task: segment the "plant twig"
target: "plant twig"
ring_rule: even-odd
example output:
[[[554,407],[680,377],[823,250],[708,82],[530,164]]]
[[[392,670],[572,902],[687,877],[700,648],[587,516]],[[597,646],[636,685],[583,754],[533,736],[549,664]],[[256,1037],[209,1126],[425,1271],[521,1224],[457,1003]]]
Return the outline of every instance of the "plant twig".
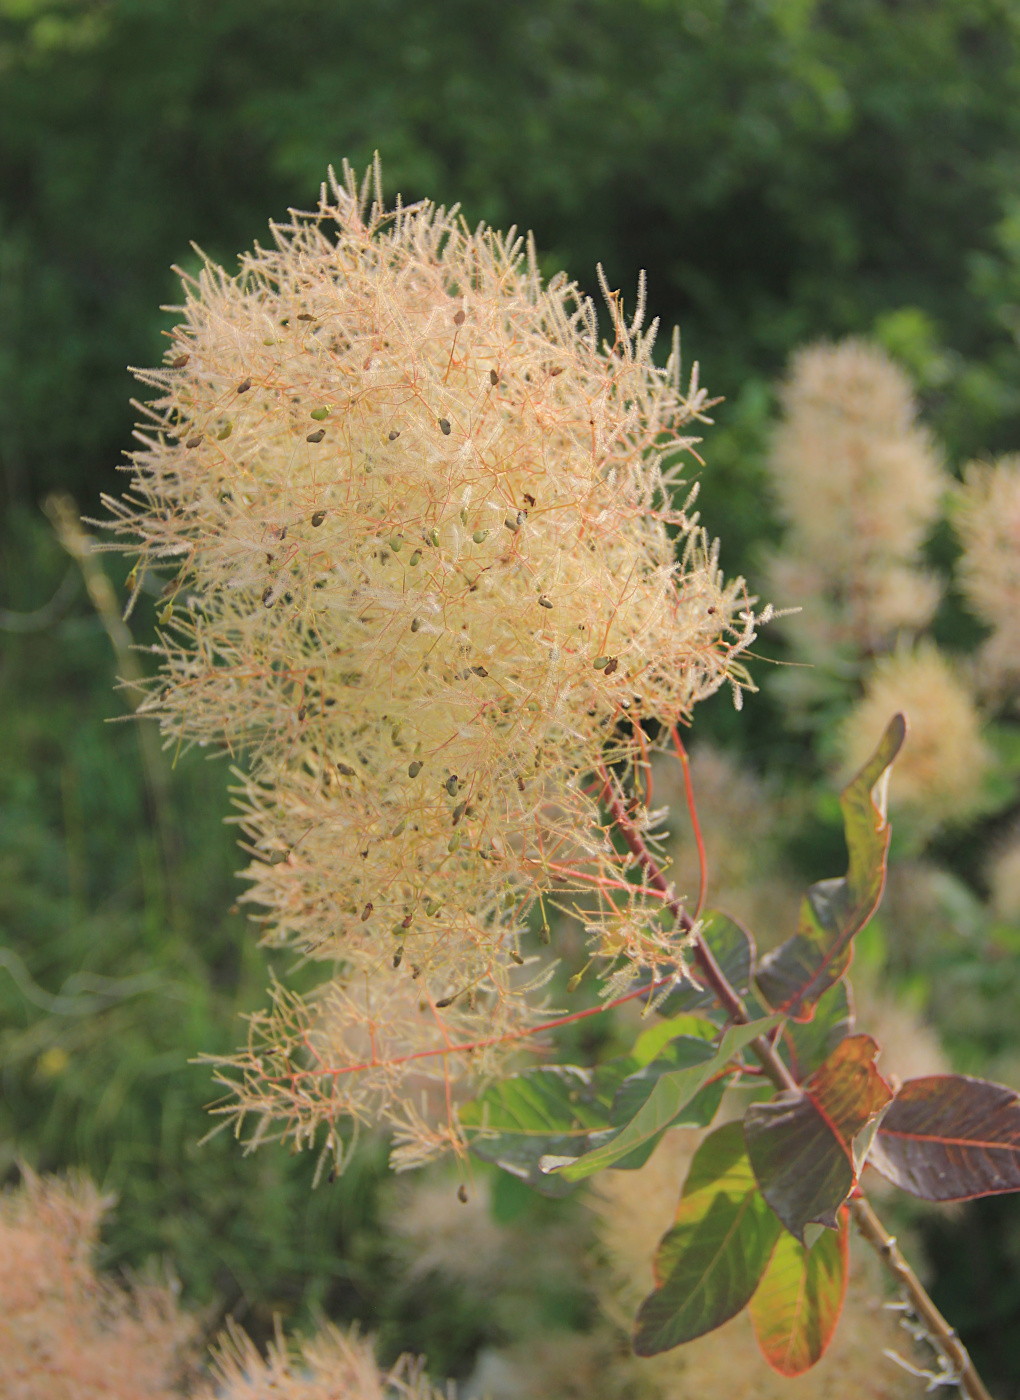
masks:
[[[956,1333],[941,1314],[858,1187],[849,1203],[859,1231],[906,1293],[917,1316],[923,1322],[931,1342],[944,1353],[954,1367],[960,1389],[969,1400],[992,1400]],[[648,883],[669,897],[668,906],[683,929],[694,934],[693,956],[710,987],[732,1020],[745,1025],[750,1019],[742,1000],[730,983],[695,927],[695,922],[675,898],[661,870],[627,816],[619,795],[607,773],[603,795],[622,837],[637,860]],[[749,1046],[776,1088],[800,1094],[802,1090],[766,1038],[758,1036]]]
[[[889,1271],[896,1279],[909,1299],[912,1311],[923,1324],[928,1340],[943,1353],[953,1366],[959,1387],[970,1400],[993,1400],[974,1367],[967,1351],[954,1330],[940,1313],[900,1251],[894,1237],[889,1234],[863,1194],[857,1193],[849,1200],[850,1209],[860,1234],[877,1253]]]

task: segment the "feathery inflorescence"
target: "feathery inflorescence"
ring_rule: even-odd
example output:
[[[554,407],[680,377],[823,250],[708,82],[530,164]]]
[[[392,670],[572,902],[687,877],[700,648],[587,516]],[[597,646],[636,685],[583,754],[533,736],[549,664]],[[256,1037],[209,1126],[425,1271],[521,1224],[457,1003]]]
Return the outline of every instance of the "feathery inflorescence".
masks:
[[[331,176],[315,215],[296,213],[230,277],[212,264],[185,282],[186,300],[165,368],[138,375],[155,390],[126,498],[108,501],[138,586],[145,571],[169,570],[159,647],[161,673],[140,713],[158,718],[168,746],[217,743],[246,760],[235,791],[253,856],[247,900],[261,907],[265,941],[331,963],[330,974],[311,1000],[277,987],[271,1008],[253,1018],[249,1048],[222,1071],[237,1094],[227,1112],[259,1114],[257,1137],[285,1135],[307,1144],[324,1122],[335,1152],[339,1119],[386,1120],[398,1131],[397,1163],[413,1163],[458,1142],[455,1085],[491,1072],[516,1038],[542,1020],[543,952],[526,948],[527,915],[550,902],[582,919],[607,989],[682,967],[683,940],[660,895],[631,878],[632,857],[613,843],[600,801],[609,783],[622,793],[652,744],[641,724],[686,722],[696,702],[730,683],[737,701],[750,682],[740,660],[759,623],[741,580],[727,583],[688,498],[674,503],[676,459],[697,440],[678,433],[709,406],[695,379],[681,391],[677,346],[664,370],[652,362],[655,324],[645,331],[643,286],[631,322],[604,283],[613,339],[599,343],[594,307],[561,275],[543,286],[531,245],[426,203],[384,212],[376,179],[358,189],[347,167],[343,184]]]
[[[975,676],[980,690],[998,700],[1015,693],[1020,683],[1020,457],[1011,455],[992,464],[972,463],[965,471],[963,484],[955,490],[953,520],[963,548],[958,567],[958,579],[968,604],[978,618],[992,630],[977,654]]]
[[[908,378],[879,347],[855,338],[835,344],[815,344],[797,352],[781,394],[783,418],[775,436],[770,464],[780,512],[788,527],[783,547],[770,561],[769,580],[777,595],[805,602],[791,637],[814,663],[829,655],[860,655],[882,650],[902,631],[918,630],[930,620],[939,599],[938,583],[921,565],[920,548],[935,519],[946,483],[932,437],[916,423],[917,408]]]

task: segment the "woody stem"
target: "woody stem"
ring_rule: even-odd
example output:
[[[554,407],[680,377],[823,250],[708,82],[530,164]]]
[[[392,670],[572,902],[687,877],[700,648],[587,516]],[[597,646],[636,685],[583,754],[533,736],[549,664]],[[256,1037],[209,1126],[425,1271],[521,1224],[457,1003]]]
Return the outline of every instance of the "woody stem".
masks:
[[[908,1297],[914,1313],[923,1322],[930,1338],[955,1368],[963,1394],[970,1400],[992,1400],[956,1333],[937,1308],[858,1187],[848,1204],[861,1235],[871,1246]],[[618,831],[640,866],[648,884],[667,897],[667,906],[681,927],[689,934],[694,932],[695,923],[676,899],[660,868],[630,820],[608,773],[603,772],[604,786],[602,796],[614,818]],[[693,957],[712,992],[734,1022],[745,1024],[751,1020],[744,1004],[700,935],[694,934]],[[749,1046],[776,1089],[802,1092],[789,1070],[765,1038],[759,1035]]]

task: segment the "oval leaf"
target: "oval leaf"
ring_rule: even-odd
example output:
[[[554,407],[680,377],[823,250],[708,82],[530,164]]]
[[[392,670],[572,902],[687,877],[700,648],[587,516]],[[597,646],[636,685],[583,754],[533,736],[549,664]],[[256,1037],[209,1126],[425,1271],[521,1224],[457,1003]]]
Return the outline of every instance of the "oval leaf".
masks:
[[[790,1233],[803,1243],[803,1230],[810,1221],[835,1228],[838,1210],[856,1183],[858,1169],[854,1159],[854,1141],[892,1100],[892,1093],[873,1063],[879,1047],[870,1036],[860,1035],[845,1038],[806,1083],[801,1094],[783,1093],[769,1103],[751,1106],[744,1117],[744,1133],[748,1154],[763,1195]]]
[[[851,960],[853,937],[866,925],[879,904],[884,886],[890,829],[885,810],[885,791],[889,772],[906,736],[906,721],[901,713],[893,717],[874,755],[840,795],[849,859],[847,876],[818,882],[808,890],[801,907],[797,933],[762,959],[756,981],[768,1004],[797,1020],[811,1020],[815,1001],[846,972]]]
[[[750,1313],[758,1345],[771,1368],[785,1377],[799,1376],[814,1366],[828,1348],[842,1309],[848,1274],[848,1212],[842,1208],[837,1231],[825,1230],[809,1250],[786,1232],[781,1233],[764,1274],[750,1304]]]
[[[679,1204],[675,1225],[662,1240],[656,1259],[656,1275],[661,1285],[643,1301],[635,1324],[634,1349],[638,1355],[651,1356],[715,1329],[742,1309],[755,1292],[780,1233],[780,1224],[759,1193],[745,1151],[739,1123],[731,1123],[711,1134],[696,1152]]]
[[[929,1201],[951,1201],[1020,1190],[1020,1096],[1003,1086],[961,1075],[937,1075],[905,1081],[880,1125],[868,1158],[869,1163],[903,1190]]]

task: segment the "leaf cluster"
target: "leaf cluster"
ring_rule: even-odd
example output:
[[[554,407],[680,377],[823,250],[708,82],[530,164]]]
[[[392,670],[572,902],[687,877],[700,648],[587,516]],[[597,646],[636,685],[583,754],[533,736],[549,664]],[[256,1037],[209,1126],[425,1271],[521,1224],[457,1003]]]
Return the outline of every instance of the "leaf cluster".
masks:
[[[817,882],[806,892],[796,933],[759,961],[751,935],[720,912],[707,915],[699,936],[709,954],[700,961],[708,986],[673,993],[671,1015],[640,1036],[631,1052],[590,1070],[560,1065],[534,1069],[495,1085],[460,1112],[474,1153],[551,1195],[605,1168],[640,1168],[668,1127],[709,1125],[719,1110],[724,1083],[767,1073],[779,1090],[708,1134],[695,1154],[680,1196],[674,1225],[660,1243],[655,1260],[656,1286],[638,1311],[633,1342],[638,1355],[655,1355],[709,1332],[748,1306],[764,1358],[782,1375],[799,1376],[819,1360],[834,1332],[846,1287],[848,1212],[866,1162],[901,1189],[925,1201],[958,1201],[1020,1190],[1020,1096],[1006,1087],[961,1075],[933,1075],[890,1085],[877,1069],[878,1042],[855,1029],[848,975],[855,937],[874,915],[883,893],[890,829],[884,806],[889,772],[906,736],[904,718],[896,715],[873,756],[840,797],[850,863],[845,877]]]

